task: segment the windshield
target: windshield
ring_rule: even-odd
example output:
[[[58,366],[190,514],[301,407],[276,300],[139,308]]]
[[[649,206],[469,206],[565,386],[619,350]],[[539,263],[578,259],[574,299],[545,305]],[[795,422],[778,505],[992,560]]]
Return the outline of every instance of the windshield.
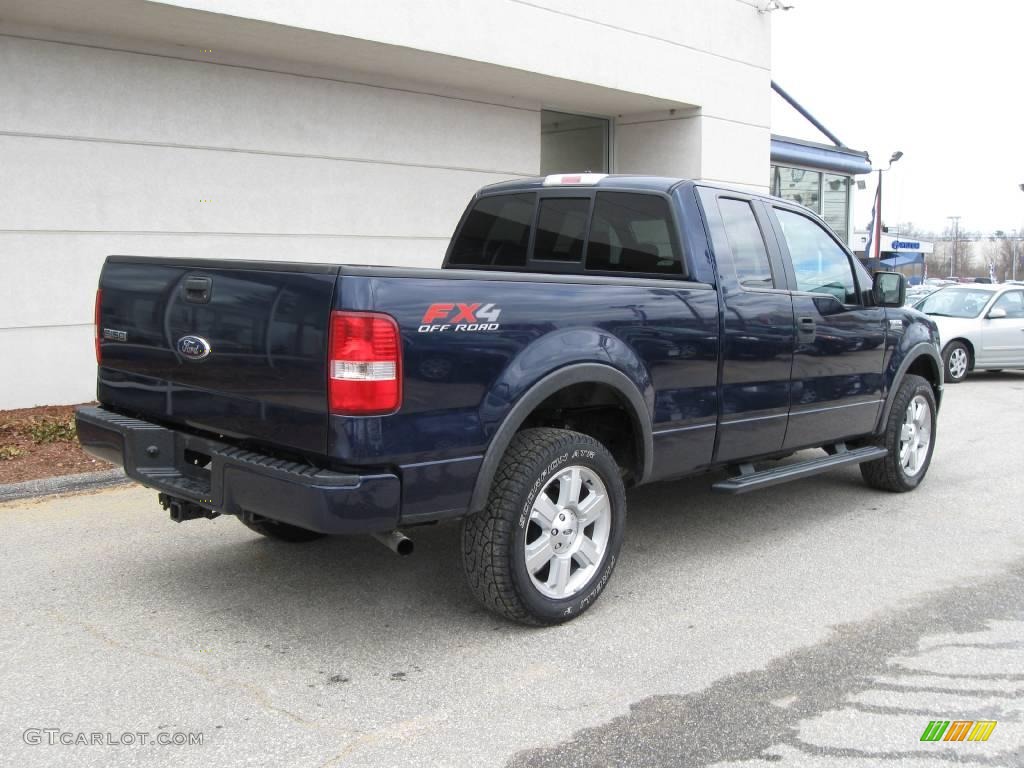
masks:
[[[978,316],[993,294],[989,291],[959,287],[948,287],[933,293],[918,304],[916,308],[925,313],[931,315],[964,318],[974,318]]]

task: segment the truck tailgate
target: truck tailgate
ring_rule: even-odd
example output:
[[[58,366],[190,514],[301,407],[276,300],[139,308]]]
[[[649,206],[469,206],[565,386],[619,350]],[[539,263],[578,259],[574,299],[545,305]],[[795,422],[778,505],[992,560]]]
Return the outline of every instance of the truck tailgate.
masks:
[[[292,448],[301,453],[325,454],[327,443],[326,347],[330,313],[339,268],[327,265],[165,259],[113,256],[106,261],[101,275],[98,326],[101,360],[98,382],[98,399],[109,407],[226,436]]]

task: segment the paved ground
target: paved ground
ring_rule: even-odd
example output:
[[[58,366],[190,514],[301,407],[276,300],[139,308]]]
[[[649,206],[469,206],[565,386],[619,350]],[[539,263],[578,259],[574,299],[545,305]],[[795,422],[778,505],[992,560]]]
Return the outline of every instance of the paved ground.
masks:
[[[707,478],[643,488],[629,495],[631,518],[621,564],[596,609],[567,626],[539,631],[513,627],[477,609],[461,580],[454,527],[420,531],[416,556],[400,560],[371,540],[328,540],[298,547],[264,541],[230,518],[174,525],[163,517],[151,492],[132,487],[0,507],[0,754],[5,765],[362,766],[612,765],[861,768],[871,766],[1024,765],[1024,451],[1024,374],[983,375],[949,388],[930,480],[910,497],[874,493],[862,485],[856,468],[739,498],[711,495]],[[202,746],[75,745],[25,744],[26,728],[147,735],[203,732]],[[987,743],[923,743],[918,740],[930,720],[998,720]]]

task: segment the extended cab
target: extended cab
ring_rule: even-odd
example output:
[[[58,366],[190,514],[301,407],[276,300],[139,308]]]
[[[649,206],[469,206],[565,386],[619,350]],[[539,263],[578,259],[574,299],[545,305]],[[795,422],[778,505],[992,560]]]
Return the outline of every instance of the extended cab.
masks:
[[[78,432],[85,450],[124,466],[128,476],[154,489],[175,521],[230,513],[264,536],[298,542],[326,534],[371,533],[403,553],[412,543],[399,529],[462,517],[463,564],[471,587],[485,605],[514,620],[548,624],[574,617],[594,603],[615,567],[624,533],[627,486],[720,469],[731,471],[713,487],[735,494],[857,463],[870,486],[891,491],[912,491],[925,477],[934,445],[943,378],[936,327],[926,316],[903,306],[904,280],[892,272],[869,275],[837,237],[813,213],[786,201],[679,179],[582,174],[507,182],[482,189],[459,222],[441,270],[320,264],[108,257],[95,299],[99,406],[78,411]],[[809,447],[825,451],[779,465],[766,463]]]

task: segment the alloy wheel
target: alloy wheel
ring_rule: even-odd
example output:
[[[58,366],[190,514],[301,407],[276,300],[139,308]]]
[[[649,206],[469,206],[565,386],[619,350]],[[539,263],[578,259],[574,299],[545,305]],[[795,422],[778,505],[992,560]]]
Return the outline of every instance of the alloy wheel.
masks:
[[[542,595],[555,599],[568,598],[586,587],[596,575],[604,557],[610,536],[612,511],[606,488],[600,477],[592,469],[581,466],[568,466],[557,473],[547,482],[532,504],[523,554],[527,571],[533,584]]]

